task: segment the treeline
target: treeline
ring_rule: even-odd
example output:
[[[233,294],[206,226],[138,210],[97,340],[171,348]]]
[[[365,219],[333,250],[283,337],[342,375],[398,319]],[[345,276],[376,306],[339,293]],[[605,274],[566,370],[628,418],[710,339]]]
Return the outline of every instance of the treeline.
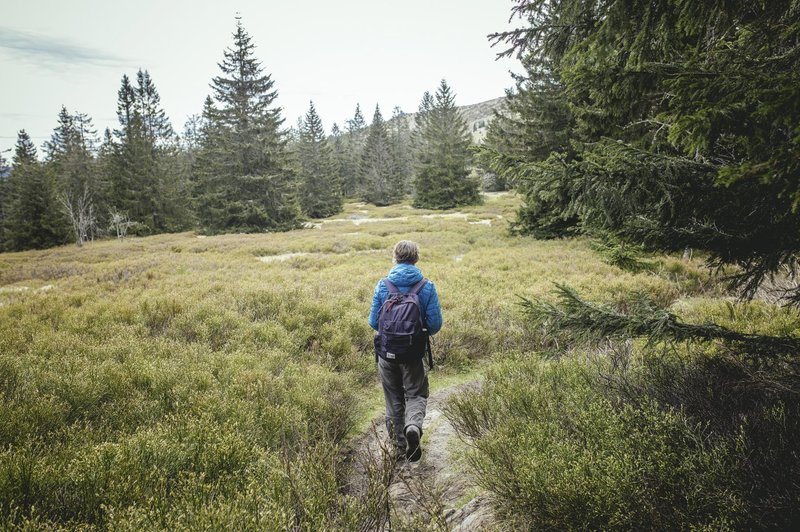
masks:
[[[12,161],[0,160],[0,250],[11,251],[51,247],[72,240],[79,244],[104,236],[144,235],[195,229],[208,233],[281,231],[299,227],[306,217],[325,217],[341,211],[345,198],[356,198],[378,205],[388,205],[412,196],[415,206],[439,209],[480,202],[479,180],[473,177],[468,127],[455,105],[453,92],[443,79],[435,94],[425,93],[412,127],[410,117],[396,107],[388,122],[377,105],[370,124],[366,122],[359,105],[343,129],[334,123],[328,136],[312,101],[306,114],[294,128],[285,128],[274,83],[256,58],[253,41],[238,20],[232,47],[227,48],[201,113],[189,119],[181,136],[175,132],[163,108],[153,80],[147,70],[139,70],[133,80],[123,75],[117,102],[118,129],[104,131],[101,139],[88,116],[62,108],[57,125],[41,157],[26,131],[20,130]]]

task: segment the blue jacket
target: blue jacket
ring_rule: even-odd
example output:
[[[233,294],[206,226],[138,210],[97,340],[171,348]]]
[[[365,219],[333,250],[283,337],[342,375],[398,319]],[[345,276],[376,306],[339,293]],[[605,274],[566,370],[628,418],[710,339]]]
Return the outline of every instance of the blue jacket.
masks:
[[[419,295],[422,316],[430,335],[436,334],[441,328],[443,321],[438,296],[434,284],[429,280],[421,289]],[[421,271],[415,265],[401,263],[394,266],[386,277],[403,293],[408,292],[410,288],[423,278]],[[378,314],[389,293],[388,289],[381,280],[377,284],[374,290],[372,305],[369,320],[370,325],[373,329],[378,330]]]

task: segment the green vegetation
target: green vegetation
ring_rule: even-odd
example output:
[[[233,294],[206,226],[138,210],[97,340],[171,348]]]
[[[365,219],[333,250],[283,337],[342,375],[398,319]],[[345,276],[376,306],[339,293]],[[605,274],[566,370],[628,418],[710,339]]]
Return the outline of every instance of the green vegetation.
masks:
[[[87,241],[110,237],[140,236],[192,230],[210,234],[291,230],[302,225],[303,217],[320,218],[340,212],[345,197],[384,206],[401,202],[412,192],[412,181],[416,178],[415,206],[442,209],[478,203],[480,184],[471,174],[469,149],[472,138],[445,82],[417,121],[417,143],[412,143],[411,118],[396,106],[386,122],[377,105],[369,127],[358,104],[344,131],[333,123],[329,137],[313,105],[294,129],[285,130],[276,84],[257,58],[255,44],[238,16],[232,46],[226,49],[200,114],[189,116],[182,133],[177,134],[163,108],[155,82],[147,70],[139,69],[134,78],[123,74],[117,96],[118,129],[106,128],[100,140],[88,114],[61,109],[50,140],[45,143],[45,161],[39,161],[32,141],[24,130],[19,132],[18,152],[10,168],[0,159],[0,252],[47,248],[73,241],[80,246]]]
[[[4,205],[2,222],[0,226],[3,241],[10,247],[24,248],[25,247],[44,248],[52,246],[63,241],[65,235],[63,215],[58,207],[57,184],[52,170],[39,162],[36,156],[36,149],[27,133],[23,130],[19,132],[13,161],[14,170],[8,179],[2,179]]]
[[[416,129],[414,133],[414,206],[419,208],[446,209],[464,205],[473,205],[480,202],[479,185],[478,181],[470,176],[469,164],[471,157],[469,150],[471,142],[471,138],[466,122],[455,105],[455,96],[443,78],[433,98],[428,92],[424,95],[416,119]]]
[[[120,529],[229,528],[354,528],[368,519],[369,503],[343,494],[348,472],[342,457],[355,423],[382,401],[377,388],[367,315],[374,282],[390,268],[391,246],[402,237],[420,242],[423,269],[439,286],[446,325],[434,342],[437,367],[433,382],[473,370],[498,353],[528,351],[534,334],[519,320],[513,293],[534,297],[547,292],[553,279],[564,279],[599,296],[635,286],[657,298],[679,293],[680,286],[656,274],[632,275],[600,262],[584,242],[540,242],[508,236],[506,219],[519,204],[512,196],[497,196],[456,216],[399,205],[381,208],[349,203],[344,213],[314,229],[272,234],[203,237],[188,233],[109,241],[0,256],[0,446],[0,507],[3,523],[36,527],[85,525]],[[702,275],[695,265],[681,265],[686,270]],[[369,222],[358,216],[390,220]]]
[[[786,303],[800,302],[796,283],[799,217],[797,206],[800,27],[796,2],[612,2],[521,0],[511,11],[527,24],[519,29],[494,35],[493,41],[509,45],[500,55],[517,55],[526,67],[503,112],[492,125],[479,161],[514,186],[525,200],[513,225],[514,232],[546,239],[586,234],[601,240],[593,246],[606,262],[630,272],[678,275],[684,288],[714,288],[701,279],[690,282],[676,265],[638,259],[641,251],[699,253],[727,275],[735,294],[750,299],[771,291]],[[800,426],[798,363],[800,313],[766,303],[648,293],[640,286],[603,294],[558,278],[555,298],[519,296],[528,326],[540,336],[523,356],[508,356],[490,373],[482,390],[461,395],[450,404],[450,416],[473,446],[467,459],[479,483],[494,493],[497,512],[508,526],[535,529],[796,529],[800,521],[800,445],[794,436]]]
[[[248,232],[261,232],[269,230],[286,230],[297,226],[300,212],[296,199],[296,182],[289,162],[280,108],[274,104],[277,94],[271,76],[263,74],[263,69],[254,54],[255,46],[239,20],[234,37],[234,46],[225,51],[223,60],[220,64],[221,74],[212,80],[213,97],[207,98],[203,111],[203,122],[199,137],[200,148],[193,170],[196,176],[195,194],[200,225],[205,232],[216,233],[231,231]]]
[[[332,148],[325,136],[324,129],[320,118],[311,102],[307,113],[299,131],[298,154],[299,170],[298,175],[300,182],[299,199],[302,212],[311,217],[320,218],[336,214],[342,210],[342,186],[338,167],[335,162]]]
[[[495,35],[495,42],[509,47],[500,54],[517,55],[525,67],[502,119],[496,121],[481,160],[505,179],[512,181],[526,198],[516,227],[520,232],[545,237],[600,231],[655,250],[679,251],[687,247],[707,250],[713,263],[739,266],[734,282],[752,296],[763,280],[786,266],[794,268],[800,244],[800,217],[797,188],[800,156],[800,24],[797,3],[790,0],[756,3],[739,0],[728,2],[626,0],[612,3],[569,1],[521,0],[512,9],[525,23],[521,29]]]
[[[495,493],[500,516],[515,527],[538,529],[648,529],[665,527],[672,529],[794,529],[800,520],[798,485],[800,443],[793,436],[800,427],[796,352],[800,343],[800,313],[761,303],[735,305],[714,299],[697,298],[673,302],[672,309],[703,325],[690,324],[640,294],[624,297],[614,305],[599,305],[582,299],[570,287],[560,286],[558,303],[525,300],[523,305],[531,326],[542,334],[541,355],[508,356],[489,375],[482,391],[463,394],[450,403],[450,415],[460,432],[474,443],[467,460],[481,485]]]
[[[798,314],[762,303],[732,305],[719,299],[719,289],[696,263],[661,256],[653,269],[633,274],[602,262],[588,241],[541,241],[509,235],[506,219],[519,205],[511,195],[496,195],[456,213],[352,204],[316,229],[270,234],[203,237],[190,233],[90,243],[84,246],[0,256],[0,391],[4,398],[0,427],[0,507],[6,525],[174,529],[212,527],[286,529],[355,528],[382,518],[372,499],[348,495],[347,443],[381,407],[366,316],[373,284],[389,268],[391,244],[402,237],[420,242],[423,270],[440,288],[446,325],[433,343],[437,364],[432,386],[461,380],[495,360],[500,362],[480,392],[454,401],[450,417],[473,442],[467,459],[482,486],[502,496],[499,516],[518,526],[631,528],[673,518],[672,509],[689,525],[727,526],[775,521],[753,519],[753,496],[771,501],[776,470],[761,466],[754,429],[773,445],[774,457],[785,451],[794,417],[780,393],[755,402],[763,388],[748,384],[743,395],[741,367],[702,396],[693,395],[703,358],[668,358],[659,366],[642,366],[639,357],[583,357],[593,338],[568,337],[540,321],[523,320],[514,295],[540,301],[560,279],[596,299],[617,301],[616,313],[633,308],[627,295],[635,291],[672,310],[673,323],[715,321],[727,330],[748,322],[746,333],[781,336],[798,332]],[[713,429],[697,415],[710,405],[730,400],[732,393],[741,398]],[[764,476],[749,500],[743,495],[743,452]],[[738,415],[747,404],[751,428],[742,432]],[[787,428],[776,433],[770,419],[785,419]],[[642,334],[631,326],[621,337]],[[535,352],[563,360],[546,362]]]
[[[361,187],[361,196],[364,201],[377,205],[382,206],[398,203],[403,196],[405,185],[394,172],[395,168],[386,125],[381,113],[380,108],[376,105],[373,119],[368,131],[361,156],[361,163],[359,169],[359,179]]]
[[[485,382],[453,396],[446,413],[463,440],[452,447],[477,485],[465,493],[489,490],[499,527],[521,529],[795,529],[800,527],[800,367],[800,286],[795,282],[800,248],[800,53],[798,1],[753,2],[518,0],[512,10],[527,26],[490,37],[525,67],[480,149],[470,151],[470,135],[447,83],[424,96],[413,124],[397,107],[386,123],[378,107],[368,127],[357,104],[353,119],[327,139],[313,104],[293,135],[284,132],[273,81],[255,57],[255,47],[240,21],[203,109],[177,138],[147,70],[139,70],[134,84],[124,75],[118,95],[119,129],[98,140],[89,116],[62,108],[42,163],[28,135],[21,130],[10,170],[0,157],[0,250],[47,248],[73,238],[79,247],[0,255],[0,527],[24,529],[383,529],[392,469],[372,455],[363,486],[352,489],[354,442],[381,405],[367,316],[373,285],[391,266],[391,246],[402,238],[421,244],[423,272],[437,283],[446,325],[435,338],[434,388],[486,373]],[[425,513],[391,528],[446,527],[445,509],[434,496]],[[500,189],[512,185],[518,194],[481,194],[469,168],[472,152]],[[795,309],[755,299],[770,290]],[[124,240],[127,230],[138,236],[191,229],[218,236],[184,232]],[[727,288],[702,263],[727,276]],[[300,230],[301,214],[319,219]],[[116,231],[119,241],[94,241]]]
[[[400,107],[394,107],[391,119],[387,124],[390,150],[393,167],[393,174],[400,185],[402,196],[405,197],[409,191],[412,181],[412,164],[413,160],[412,145],[412,137],[410,129],[410,120]]]
[[[697,439],[696,428],[679,410],[662,410],[654,403],[620,406],[606,394],[590,368],[574,359],[552,364],[531,356],[507,361],[492,372],[481,392],[462,396],[451,403],[451,414],[462,432],[476,439],[469,458],[481,484],[495,493],[500,516],[516,529],[601,530],[728,528],[736,522],[744,507],[732,485],[730,472],[738,458],[735,446],[724,442],[714,445]]]
[[[176,167],[175,161],[177,149],[176,138],[169,120],[161,106],[160,97],[148,72],[140,69],[136,76],[136,86],[132,85],[127,75],[123,76],[118,94],[117,115],[120,127],[112,135],[108,132],[93,169],[91,147],[83,153],[83,167],[78,173],[96,177],[96,182],[88,186],[96,205],[108,205],[111,211],[124,213],[137,222],[135,232],[147,234],[185,230],[193,223],[189,204],[190,188],[188,176]],[[100,228],[105,227],[109,217],[109,212],[103,212],[97,221]],[[76,187],[75,196],[84,190],[80,187]]]
[[[346,197],[357,197],[362,187],[361,175],[360,171],[361,163],[361,155],[366,137],[367,133],[367,124],[365,120],[359,104],[356,105],[353,118],[347,121],[345,133],[343,135],[343,141],[341,145],[342,151],[340,152],[341,168],[342,175],[344,179],[344,191]]]

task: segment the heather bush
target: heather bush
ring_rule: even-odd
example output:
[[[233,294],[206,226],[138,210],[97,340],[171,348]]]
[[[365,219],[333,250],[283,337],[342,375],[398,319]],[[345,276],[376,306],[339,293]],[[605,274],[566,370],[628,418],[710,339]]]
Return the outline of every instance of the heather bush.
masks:
[[[544,337],[557,336],[542,343],[560,355],[555,360],[533,354],[510,356],[491,372],[481,390],[465,393],[453,399],[447,412],[459,431],[473,444],[468,459],[477,481],[492,493],[499,514],[509,526],[530,529],[795,529],[800,521],[800,489],[796,483],[800,470],[800,444],[794,435],[800,428],[800,414],[797,346],[798,312],[758,302],[734,304],[711,300],[680,301],[675,307],[697,323],[689,323],[639,293],[624,295],[615,305],[600,305],[581,298],[574,290],[561,285],[557,304],[537,300],[524,302],[523,309]]]
[[[469,460],[479,483],[491,492],[500,515],[515,528],[536,529],[604,530],[714,528],[730,526],[742,512],[742,502],[735,492],[731,472],[737,463],[736,441],[704,442],[695,424],[678,410],[663,410],[654,402],[619,407],[601,393],[588,368],[576,361],[546,362],[533,358],[507,362],[492,373],[483,389],[454,398],[448,410],[459,431],[473,439]]]

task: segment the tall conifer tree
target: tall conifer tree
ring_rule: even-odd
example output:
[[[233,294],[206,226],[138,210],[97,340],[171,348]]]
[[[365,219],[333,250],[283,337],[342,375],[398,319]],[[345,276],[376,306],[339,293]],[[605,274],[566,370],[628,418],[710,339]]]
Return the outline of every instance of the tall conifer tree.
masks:
[[[501,55],[517,55],[527,68],[511,106],[520,111],[517,143],[499,144],[488,155],[493,169],[515,180],[526,201],[517,222],[517,230],[545,237],[580,231],[613,236],[651,249],[675,251],[694,246],[709,251],[715,265],[734,264],[742,268],[735,281],[751,296],[765,278],[784,268],[798,272],[796,257],[800,250],[800,171],[797,126],[800,120],[800,32],[796,2],[681,2],[628,0],[608,3],[569,1],[520,0],[513,10],[528,26],[492,36],[493,41],[509,45]],[[792,296],[800,304],[800,290],[792,290]]]
[[[10,176],[10,168],[6,160],[0,151],[0,251],[5,250],[7,238],[6,235],[6,228],[11,201],[9,180]]]
[[[426,130],[428,126],[429,116],[434,104],[434,99],[429,91],[425,91],[422,99],[419,105],[418,110],[414,117],[414,128],[411,134],[411,141],[413,152],[413,156],[415,160],[423,156],[428,150],[428,137],[423,134]]]
[[[64,243],[66,235],[66,223],[57,199],[58,189],[52,166],[40,162],[37,157],[36,149],[27,133],[22,129],[18,135],[12,170],[8,183],[8,207],[3,229],[4,249],[9,250],[40,249]]]
[[[299,213],[296,197],[295,178],[288,158],[285,135],[281,128],[283,121],[280,108],[273,105],[277,95],[271,75],[264,75],[262,65],[254,56],[255,45],[239,19],[237,21],[233,47],[225,50],[223,60],[219,65],[222,72],[211,83],[213,99],[206,99],[203,114],[205,123],[201,138],[201,148],[195,165],[196,183],[195,189],[199,221],[205,230],[211,232],[239,231],[254,232],[291,229],[297,225]]]
[[[339,178],[339,191],[340,195],[345,196],[345,173],[347,152],[346,147],[346,139],[344,134],[339,127],[337,123],[334,123],[331,128],[331,133],[329,140],[331,146],[335,167],[336,174]]]
[[[405,196],[411,186],[412,168],[411,132],[409,125],[409,117],[404,113],[400,107],[394,107],[392,117],[388,124],[388,134],[393,167],[394,180],[397,184],[400,196]]]
[[[97,171],[95,156],[98,140],[91,118],[87,114],[78,112],[69,113],[63,105],[58,117],[58,124],[45,146],[47,170],[55,176],[57,187],[57,197],[62,210],[69,212],[76,212],[84,206],[92,205],[96,213],[102,180]],[[98,226],[94,223],[87,227],[86,238],[93,239],[98,236]]]
[[[28,133],[23,129],[18,132],[18,136],[14,151],[13,165],[20,166],[26,164],[33,164],[38,162],[37,150]]]
[[[155,148],[162,142],[167,142],[173,138],[174,132],[170,122],[165,112],[161,106],[160,96],[148,71],[140,69],[137,73],[137,84],[134,94],[134,108],[141,122],[142,135],[149,140],[149,144]]]
[[[350,197],[358,195],[361,191],[363,187],[360,170],[363,150],[368,131],[366,122],[364,118],[359,104],[357,103],[353,118],[347,121],[346,130],[347,134],[344,144],[347,155],[343,158],[342,173],[344,192],[345,196]]]
[[[393,169],[393,164],[387,129],[378,105],[376,105],[372,123],[369,128],[361,159],[360,178],[363,184],[362,195],[362,200],[378,205],[388,205],[399,201],[402,197],[401,188],[394,178]]]
[[[69,195],[76,195],[81,194],[87,189],[94,193],[96,182],[96,175],[94,165],[94,153],[97,143],[97,136],[90,117],[83,113],[70,113],[63,105],[58,116],[58,125],[54,130],[49,141],[45,143],[46,161],[51,166],[58,180],[60,190]]]
[[[112,195],[113,183],[112,177],[115,170],[116,143],[115,145],[113,134],[110,128],[105,128],[102,138],[98,147],[95,162],[97,176],[95,185],[94,196],[97,207],[98,222],[102,228],[106,228],[109,214],[115,207]]]
[[[140,228],[149,232],[160,232],[184,229],[189,225],[189,193],[187,176],[178,163],[177,141],[169,120],[160,104],[160,96],[148,71],[140,69],[136,75],[136,86],[132,85],[127,75],[123,76],[118,95],[117,113],[120,126],[114,133],[116,138],[111,175],[111,202],[115,210],[125,214],[138,223]]]
[[[300,169],[300,192],[299,197],[301,208],[306,215],[317,218],[329,216],[342,211],[342,203],[340,179],[336,171],[336,167],[331,147],[325,135],[324,129],[320,118],[311,102],[301,128],[298,150]]]
[[[469,148],[472,140],[466,123],[455,105],[455,97],[445,80],[442,80],[434,98],[427,94],[421,102],[415,154],[414,205],[421,208],[445,209],[463,205],[472,205],[480,202],[479,181],[470,177],[469,165],[471,158]]]

